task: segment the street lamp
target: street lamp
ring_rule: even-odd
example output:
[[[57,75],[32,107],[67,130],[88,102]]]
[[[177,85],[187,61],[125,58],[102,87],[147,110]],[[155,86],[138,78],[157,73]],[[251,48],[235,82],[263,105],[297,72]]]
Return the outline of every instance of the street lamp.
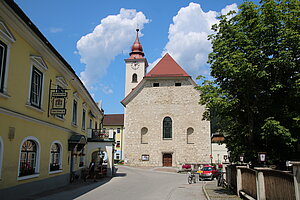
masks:
[[[224,155],[223,157],[225,161],[226,162],[227,162],[228,156],[229,155]]]
[[[260,162],[265,162],[266,160],[266,152],[258,152],[258,157]]]
[[[240,155],[240,162],[243,163],[244,161],[244,155]]]
[[[266,152],[258,152],[258,157],[260,162],[264,164],[262,165],[265,165],[266,159]]]

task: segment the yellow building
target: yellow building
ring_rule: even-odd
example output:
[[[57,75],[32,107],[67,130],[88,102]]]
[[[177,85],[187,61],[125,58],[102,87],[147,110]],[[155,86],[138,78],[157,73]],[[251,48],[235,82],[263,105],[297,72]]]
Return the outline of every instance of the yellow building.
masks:
[[[77,173],[82,168],[87,166],[95,152],[104,151],[112,151],[113,137],[98,134],[103,118],[103,112],[94,101],[72,68],[48,41],[14,1],[8,0],[1,0],[0,5],[0,199],[4,198],[35,193],[61,186],[69,183],[71,172]]]
[[[106,131],[112,130],[115,135],[115,143],[114,160],[117,162],[121,160],[123,160],[123,156],[124,134],[124,114],[105,114],[104,116],[103,125],[103,129]]]

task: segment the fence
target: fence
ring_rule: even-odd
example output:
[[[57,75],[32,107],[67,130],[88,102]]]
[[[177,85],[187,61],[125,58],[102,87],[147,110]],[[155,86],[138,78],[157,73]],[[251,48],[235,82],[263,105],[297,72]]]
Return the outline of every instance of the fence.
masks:
[[[267,199],[273,199],[271,200],[281,199],[292,200],[296,199],[295,194],[295,189],[294,184],[293,175],[288,173],[274,170],[265,170],[267,171],[263,171],[264,178],[265,192]]]
[[[293,173],[284,172],[267,168],[259,168],[251,169],[245,166],[241,166],[231,165],[227,166],[226,171],[226,180],[230,188],[235,190],[241,196],[245,196],[249,199],[268,200],[279,200],[283,199],[288,200],[300,200],[300,192],[299,188],[300,184],[300,162],[293,162]]]
[[[255,198],[257,198],[257,193],[256,176],[256,171],[252,169],[248,168],[243,168],[241,169],[242,185],[242,190],[246,193]]]

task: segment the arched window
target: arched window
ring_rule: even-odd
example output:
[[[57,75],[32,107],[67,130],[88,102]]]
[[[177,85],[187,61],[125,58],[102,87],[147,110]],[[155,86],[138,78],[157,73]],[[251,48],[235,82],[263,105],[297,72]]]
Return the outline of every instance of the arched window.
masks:
[[[148,136],[147,138],[148,129],[145,127],[144,126],[141,130],[141,143],[143,144],[147,144],[148,142]]]
[[[163,121],[163,138],[166,139],[171,139],[172,137],[172,119],[169,117],[165,117]]]
[[[20,162],[19,175],[20,177],[34,174],[37,172],[37,165],[38,147],[37,143],[33,140],[27,139],[29,140],[24,141],[21,148]]]
[[[50,172],[52,171],[56,171],[61,169],[61,152],[62,154],[61,145],[59,143],[55,142],[51,145],[50,154]]]
[[[187,129],[187,143],[189,144],[193,144],[192,136],[194,131],[194,129],[190,127]]]
[[[132,82],[135,83],[137,82],[137,74],[134,73],[132,76]]]

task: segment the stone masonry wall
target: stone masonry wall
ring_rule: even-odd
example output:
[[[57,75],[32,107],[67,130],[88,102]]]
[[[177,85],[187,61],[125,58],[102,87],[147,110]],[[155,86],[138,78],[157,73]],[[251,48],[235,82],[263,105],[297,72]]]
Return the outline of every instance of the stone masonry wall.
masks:
[[[125,159],[128,165],[137,166],[163,166],[163,153],[172,153],[172,166],[178,166],[184,163],[208,163],[210,160],[210,122],[202,120],[202,115],[204,111],[204,107],[198,104],[199,98],[199,92],[194,89],[194,85],[187,79],[175,80],[170,79],[162,80],[147,80],[142,89],[127,105],[125,111],[125,136],[124,147]],[[172,140],[163,139],[163,119],[168,116],[172,118]],[[141,129],[145,126],[148,130],[146,137],[148,144],[141,144]],[[187,143],[187,130],[190,126],[195,131],[189,137],[189,143]],[[142,155],[149,155],[149,161],[142,161]],[[160,82],[160,87],[152,87],[153,82]],[[181,82],[182,86],[174,86],[175,82]]]

